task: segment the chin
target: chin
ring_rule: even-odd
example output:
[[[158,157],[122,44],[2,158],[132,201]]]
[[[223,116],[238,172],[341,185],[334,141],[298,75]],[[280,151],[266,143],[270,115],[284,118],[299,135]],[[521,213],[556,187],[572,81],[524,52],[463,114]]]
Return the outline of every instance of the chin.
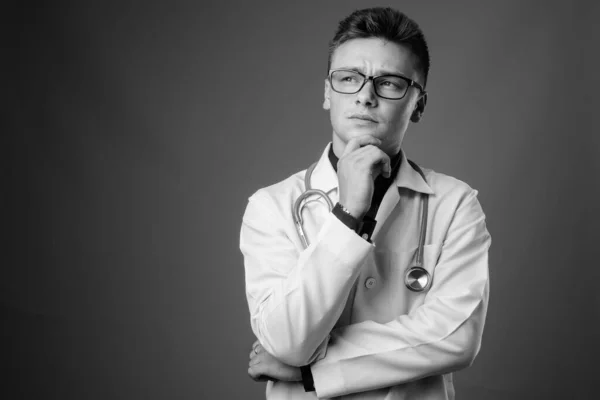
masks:
[[[345,130],[342,134],[339,135],[346,143],[350,140],[356,137],[367,135],[369,135],[379,139],[383,140],[385,135],[382,135],[378,130],[368,126],[362,127],[357,127],[355,126],[350,129]]]

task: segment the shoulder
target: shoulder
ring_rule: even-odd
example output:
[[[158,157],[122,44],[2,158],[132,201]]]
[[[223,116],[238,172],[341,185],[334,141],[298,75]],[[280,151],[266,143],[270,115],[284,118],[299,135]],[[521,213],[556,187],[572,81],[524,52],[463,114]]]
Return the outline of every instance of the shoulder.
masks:
[[[454,177],[428,169],[423,168],[428,183],[435,194],[430,195],[430,212],[437,228],[433,228],[432,235],[437,235],[437,240],[446,243],[449,234],[464,235],[465,240],[470,235],[477,236],[480,243],[489,246],[489,234],[486,227],[486,216],[477,197],[478,191],[465,182]]]
[[[434,192],[442,194],[451,193],[459,193],[470,192],[474,190],[469,184],[455,177],[427,168],[422,168],[426,178],[427,182],[434,191]]]
[[[307,169],[295,173],[283,180],[268,186],[259,189],[250,196],[248,200],[248,207],[254,207],[264,209],[278,215],[287,214],[288,208],[291,209],[291,204],[301,192],[304,186],[304,177]]]
[[[465,182],[455,177],[426,168],[422,168],[429,186],[430,186],[434,193],[432,197],[437,201],[441,203],[448,203],[456,207],[460,206],[461,203],[477,197],[478,191]]]

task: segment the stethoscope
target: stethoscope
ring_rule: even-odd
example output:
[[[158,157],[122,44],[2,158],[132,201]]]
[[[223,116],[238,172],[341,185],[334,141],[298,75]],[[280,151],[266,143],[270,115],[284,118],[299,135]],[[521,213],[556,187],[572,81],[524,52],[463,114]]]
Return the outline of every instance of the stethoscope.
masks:
[[[423,259],[427,228],[429,194],[421,193],[422,204],[419,242],[414,265],[406,271],[404,278],[404,282],[407,288],[414,292],[422,292],[428,290],[431,286],[432,282],[432,278],[428,271],[423,266]],[[304,248],[309,247],[309,242],[303,228],[303,220],[301,214],[303,208],[305,204],[304,201],[310,197],[316,195],[325,200],[330,212],[332,211],[334,206],[327,193],[319,189],[315,189],[311,187],[310,180],[317,163],[316,161],[308,168],[304,178],[305,184],[305,190],[296,200],[293,207],[292,213],[296,228],[303,244]],[[408,160],[411,166],[426,180],[423,172],[417,164]]]

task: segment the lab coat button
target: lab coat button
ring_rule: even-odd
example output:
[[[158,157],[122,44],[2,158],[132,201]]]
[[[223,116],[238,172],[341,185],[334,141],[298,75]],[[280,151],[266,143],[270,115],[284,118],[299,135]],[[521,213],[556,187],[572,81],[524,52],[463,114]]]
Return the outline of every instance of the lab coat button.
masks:
[[[365,283],[365,287],[368,289],[372,289],[376,284],[376,279],[371,277],[367,279],[366,279]]]

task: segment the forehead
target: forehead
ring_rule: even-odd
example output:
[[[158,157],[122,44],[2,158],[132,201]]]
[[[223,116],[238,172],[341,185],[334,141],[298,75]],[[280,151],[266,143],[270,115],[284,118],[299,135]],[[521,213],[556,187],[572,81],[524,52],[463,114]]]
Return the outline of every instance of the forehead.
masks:
[[[418,76],[416,58],[412,52],[406,47],[393,42],[378,38],[358,38],[349,40],[338,47],[334,52],[332,56],[331,69],[349,68],[356,69],[364,73],[371,75],[376,75],[384,73],[399,73],[416,80]]]

